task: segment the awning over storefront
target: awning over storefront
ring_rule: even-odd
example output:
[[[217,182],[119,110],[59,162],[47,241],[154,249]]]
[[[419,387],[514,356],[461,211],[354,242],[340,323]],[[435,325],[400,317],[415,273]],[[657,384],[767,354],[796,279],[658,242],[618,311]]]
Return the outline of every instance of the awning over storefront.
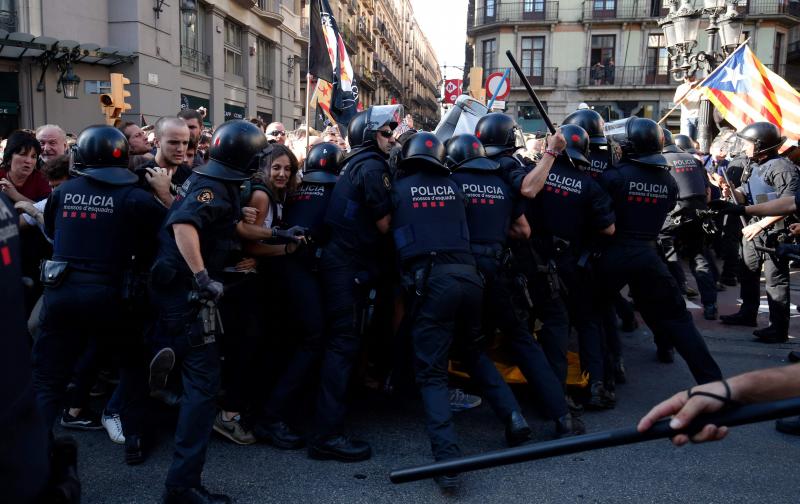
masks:
[[[122,63],[131,63],[136,56],[132,52],[113,47],[101,47],[97,44],[87,43],[82,44],[73,40],[59,40],[51,37],[43,36],[37,37],[28,33],[0,31],[0,58],[17,60],[28,57],[33,58],[49,57],[55,59],[68,55],[73,63],[77,62],[107,66],[112,66]]]

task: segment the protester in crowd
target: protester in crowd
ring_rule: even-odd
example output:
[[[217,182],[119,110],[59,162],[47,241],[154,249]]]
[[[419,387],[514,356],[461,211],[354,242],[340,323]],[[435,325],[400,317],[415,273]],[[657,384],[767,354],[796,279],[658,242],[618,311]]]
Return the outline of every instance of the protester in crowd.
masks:
[[[68,145],[68,137],[64,130],[59,126],[51,124],[47,124],[36,129],[36,137],[40,144],[42,149],[41,156],[42,161],[47,161],[51,159],[62,155],[66,152]],[[74,136],[72,139],[74,144]]]

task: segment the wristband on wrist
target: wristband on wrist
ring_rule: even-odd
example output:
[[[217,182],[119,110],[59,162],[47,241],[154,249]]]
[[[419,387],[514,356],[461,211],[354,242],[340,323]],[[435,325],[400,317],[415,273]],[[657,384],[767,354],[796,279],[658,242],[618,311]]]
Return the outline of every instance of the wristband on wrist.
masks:
[[[547,149],[544,151],[546,155],[547,154],[551,155],[553,158],[557,158],[559,154],[559,153],[555,151],[550,149]]]

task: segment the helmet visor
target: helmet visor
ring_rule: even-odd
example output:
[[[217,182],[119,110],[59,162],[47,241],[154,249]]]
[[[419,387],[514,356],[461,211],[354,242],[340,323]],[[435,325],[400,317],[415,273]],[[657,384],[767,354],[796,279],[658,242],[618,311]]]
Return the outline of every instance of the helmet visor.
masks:
[[[404,111],[403,105],[399,104],[393,105],[383,105],[370,107],[368,119],[367,130],[376,131],[380,128],[388,124],[393,131],[396,128],[402,119]]]

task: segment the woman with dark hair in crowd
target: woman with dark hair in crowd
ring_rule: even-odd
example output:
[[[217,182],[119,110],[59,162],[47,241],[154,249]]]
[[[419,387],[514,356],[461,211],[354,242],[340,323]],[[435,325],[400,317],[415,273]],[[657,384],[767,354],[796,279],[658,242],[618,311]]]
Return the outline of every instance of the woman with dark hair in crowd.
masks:
[[[26,201],[35,202],[47,198],[52,191],[45,177],[37,167],[38,162],[41,151],[41,145],[34,135],[21,131],[16,131],[8,138],[0,167],[0,188],[13,202]]]
[[[246,424],[241,423],[241,413],[246,412],[256,394],[255,385],[263,386],[263,377],[255,377],[256,358],[263,354],[263,318],[270,320],[269,334],[280,333],[274,321],[280,318],[275,303],[280,301],[278,293],[270,287],[274,284],[274,276],[281,267],[264,261],[258,262],[255,258],[264,258],[284,255],[296,251],[297,243],[270,243],[269,242],[245,242],[242,247],[243,257],[239,257],[235,266],[226,269],[225,284],[233,286],[222,299],[220,306],[225,332],[222,347],[225,358],[222,368],[223,384],[226,394],[221,403],[222,409],[215,418],[214,430],[237,444],[251,444],[256,441]],[[255,208],[257,212],[255,225],[273,229],[281,227],[283,207],[287,194],[295,190],[299,166],[296,158],[289,149],[279,144],[272,144],[262,157],[259,170],[246,185],[241,199],[243,206]],[[269,313],[254,313],[252,306],[265,307]],[[254,273],[257,265],[259,275],[249,274]]]

